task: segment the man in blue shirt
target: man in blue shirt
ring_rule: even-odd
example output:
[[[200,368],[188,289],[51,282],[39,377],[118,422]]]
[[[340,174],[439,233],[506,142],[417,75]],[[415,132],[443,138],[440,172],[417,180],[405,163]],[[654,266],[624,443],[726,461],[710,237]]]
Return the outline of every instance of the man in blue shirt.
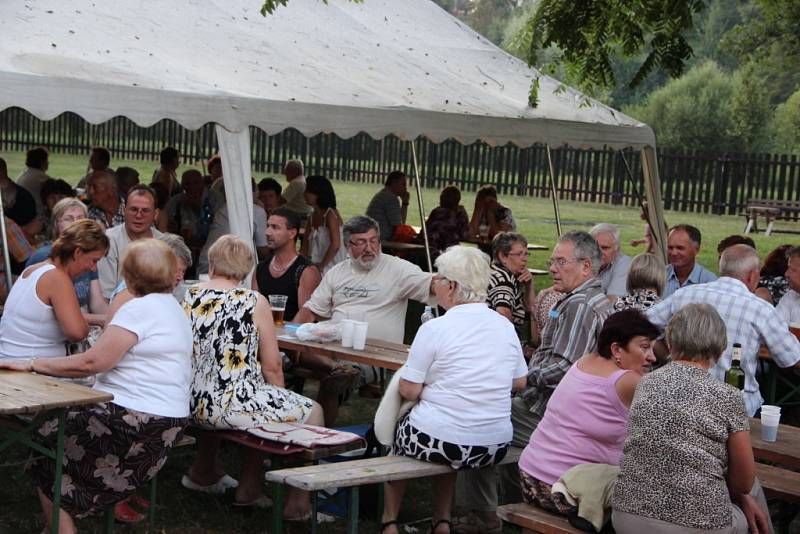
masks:
[[[701,240],[701,233],[695,226],[680,224],[671,228],[668,237],[668,265],[666,271],[667,282],[662,298],[666,298],[678,289],[687,285],[707,283],[717,279],[716,275],[696,262],[695,259],[700,250]]]

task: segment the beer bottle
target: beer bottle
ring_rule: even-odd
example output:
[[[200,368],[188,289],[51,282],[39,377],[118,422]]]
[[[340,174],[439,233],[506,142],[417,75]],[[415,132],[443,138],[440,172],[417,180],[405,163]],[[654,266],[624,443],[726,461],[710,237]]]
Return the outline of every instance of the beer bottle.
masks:
[[[732,359],[730,368],[726,371],[725,378],[726,383],[730,384],[740,390],[744,390],[745,380],[745,374],[741,367],[741,344],[734,342],[732,350]]]

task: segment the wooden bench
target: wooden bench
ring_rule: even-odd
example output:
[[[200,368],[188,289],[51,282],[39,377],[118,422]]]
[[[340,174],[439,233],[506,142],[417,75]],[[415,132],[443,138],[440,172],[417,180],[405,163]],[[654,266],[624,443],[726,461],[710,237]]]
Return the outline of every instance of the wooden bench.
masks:
[[[350,508],[348,512],[348,533],[358,533],[359,510],[358,486],[402,480],[430,477],[451,472],[451,468],[445,465],[426,462],[403,456],[385,456],[381,457],[271,471],[265,474],[266,482],[272,482],[276,489],[286,485],[312,492],[336,488],[350,488]],[[516,463],[521,453],[521,449],[512,447],[499,465]],[[312,531],[316,527],[312,520]],[[279,509],[276,501],[275,510]],[[276,532],[283,531],[277,527]],[[316,517],[312,510],[312,518]]]
[[[794,221],[800,221],[800,201],[771,199],[748,199],[747,206],[741,214],[747,220],[744,232],[746,234],[758,231],[758,218],[760,217],[764,219],[766,223],[765,235],[769,236],[773,231],[791,233],[798,233],[798,232],[787,230],[773,230],[774,222],[779,220]]]
[[[767,497],[789,502],[800,502],[800,473],[774,466],[758,463],[756,466],[756,475],[761,483]]]
[[[559,534],[568,533],[579,533],[584,532],[570,525],[567,517],[556,514],[526,503],[515,503],[498,507],[497,513],[502,520],[522,528],[523,533]],[[800,502],[800,473],[764,464],[756,464],[756,475],[761,483],[767,497],[790,502]]]
[[[585,532],[572,526],[569,522],[566,516],[559,515],[531,505],[526,503],[515,503],[498,507],[497,512],[498,516],[504,521],[521,527],[523,534],[533,533],[552,534],[576,534]]]

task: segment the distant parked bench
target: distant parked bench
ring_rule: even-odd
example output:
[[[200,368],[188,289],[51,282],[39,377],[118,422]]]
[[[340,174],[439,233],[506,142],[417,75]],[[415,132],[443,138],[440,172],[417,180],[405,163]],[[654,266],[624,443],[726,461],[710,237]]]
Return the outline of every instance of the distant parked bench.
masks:
[[[335,488],[351,488],[348,533],[358,533],[359,504],[358,486],[379,483],[435,476],[452,472],[449,466],[427,462],[403,456],[384,456],[379,457],[328,464],[270,471],[265,474],[266,481],[273,483],[277,489],[283,485],[287,485],[311,492]],[[521,448],[511,448],[499,465],[516,463],[521,453]]]
[[[796,222],[800,221],[800,201],[790,200],[764,199],[749,199],[744,212],[740,214],[746,219],[745,234],[758,231],[758,221],[759,217],[763,218],[766,224],[765,235],[770,235],[773,231],[791,233],[800,233],[799,231],[785,230],[773,230],[774,221],[791,221]]]

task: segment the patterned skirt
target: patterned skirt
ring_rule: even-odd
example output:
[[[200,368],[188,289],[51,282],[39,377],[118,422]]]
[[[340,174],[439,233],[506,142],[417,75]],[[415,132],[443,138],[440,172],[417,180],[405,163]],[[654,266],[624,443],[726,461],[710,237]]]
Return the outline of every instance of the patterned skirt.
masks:
[[[567,501],[563,494],[559,493],[552,493],[552,486],[541,481],[525,472],[520,470],[520,479],[523,499],[526,503],[535,505],[546,510],[563,515],[569,515],[577,512],[578,508]]]
[[[510,446],[510,442],[488,446],[462,445],[447,442],[433,437],[419,430],[410,423],[409,418],[411,412],[409,411],[398,421],[395,432],[395,440],[390,454],[401,456],[406,456],[433,463],[448,465],[454,469],[468,469],[488,467],[500,462],[506,455]]]
[[[124,408],[113,403],[105,403],[78,408],[67,412],[66,419],[64,463],[61,491],[61,507],[72,516],[79,518],[99,514],[108,506],[124,499],[155,476],[166,461],[168,453],[185,428],[189,418],[173,418],[156,416]],[[35,484],[52,501],[55,476],[55,462],[48,458],[41,458],[32,463],[30,471]],[[57,438],[57,418],[44,423],[38,430],[38,440],[54,450]]]

